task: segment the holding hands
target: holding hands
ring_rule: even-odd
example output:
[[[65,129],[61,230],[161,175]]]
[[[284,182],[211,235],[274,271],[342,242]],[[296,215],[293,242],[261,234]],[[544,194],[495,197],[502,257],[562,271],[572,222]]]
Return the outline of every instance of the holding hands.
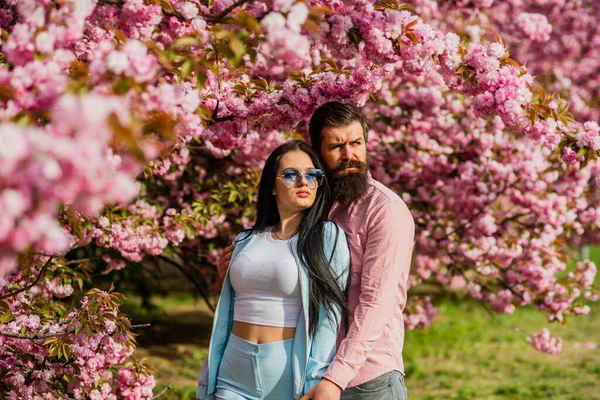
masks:
[[[300,400],[339,400],[341,395],[341,390],[339,386],[332,382],[326,379],[322,379],[321,382],[305,395],[300,398]]]

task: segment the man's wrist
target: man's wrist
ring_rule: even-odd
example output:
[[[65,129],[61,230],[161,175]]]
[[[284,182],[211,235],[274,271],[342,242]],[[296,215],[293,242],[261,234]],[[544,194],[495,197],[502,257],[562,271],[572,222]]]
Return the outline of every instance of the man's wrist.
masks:
[[[323,380],[328,382],[329,383],[333,384],[340,392],[343,390],[338,384],[331,380],[327,378],[323,378]]]

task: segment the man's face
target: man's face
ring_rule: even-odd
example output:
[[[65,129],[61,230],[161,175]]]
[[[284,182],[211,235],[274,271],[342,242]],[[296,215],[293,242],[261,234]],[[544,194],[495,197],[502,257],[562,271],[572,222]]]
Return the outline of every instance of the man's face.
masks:
[[[347,126],[341,127],[331,127],[323,128],[321,132],[322,142],[320,152],[321,157],[326,167],[327,176],[331,184],[333,199],[342,206],[348,206],[355,202],[368,190],[368,170],[366,146],[364,139],[362,126],[358,120]]]
[[[321,141],[320,155],[328,170],[333,170],[342,163],[352,161],[367,162],[367,153],[362,126],[358,120],[349,125],[341,127],[324,127],[321,132],[322,143]],[[356,172],[356,168],[349,166],[347,169],[348,173]],[[341,176],[345,173],[341,171]]]

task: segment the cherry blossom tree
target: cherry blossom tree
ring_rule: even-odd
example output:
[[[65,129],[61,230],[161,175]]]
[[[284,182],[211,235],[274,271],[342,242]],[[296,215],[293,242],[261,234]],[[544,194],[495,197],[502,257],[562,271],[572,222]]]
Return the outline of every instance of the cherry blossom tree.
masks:
[[[512,313],[516,307],[530,305],[548,314],[549,321],[565,321],[565,316],[587,314],[597,294],[593,285],[597,266],[586,260],[567,272],[570,245],[597,242],[600,207],[598,192],[599,117],[598,52],[598,6],[595,2],[552,0],[521,1],[463,0],[444,2],[417,0],[410,2],[256,0],[173,1],[163,0],[2,0],[0,10],[0,294],[0,394],[7,399],[38,398],[149,399],[155,382],[147,366],[134,360],[135,342],[131,322],[119,311],[122,295],[89,287],[97,275],[135,266],[159,268],[166,263],[180,270],[209,305],[219,288],[213,264],[237,230],[252,224],[257,178],[265,158],[281,141],[306,134],[306,119],[325,101],[344,100],[363,108],[372,125],[368,150],[374,176],[398,192],[410,206],[417,223],[417,246],[410,282],[412,289],[424,283],[464,294],[501,313]],[[436,313],[434,298],[414,295],[407,306],[406,324],[409,329],[428,327]],[[559,351],[562,341],[545,330],[527,339],[535,348],[551,353]]]

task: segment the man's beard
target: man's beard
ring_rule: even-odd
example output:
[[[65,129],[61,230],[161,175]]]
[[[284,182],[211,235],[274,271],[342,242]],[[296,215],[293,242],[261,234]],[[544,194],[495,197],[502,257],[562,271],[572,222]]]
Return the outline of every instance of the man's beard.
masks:
[[[333,201],[337,201],[342,206],[348,206],[356,201],[367,191],[368,185],[368,164],[357,160],[350,160],[348,161],[342,161],[336,168],[327,170],[327,176],[330,180],[332,191],[332,195]],[[357,170],[351,171],[345,169],[352,166]]]

